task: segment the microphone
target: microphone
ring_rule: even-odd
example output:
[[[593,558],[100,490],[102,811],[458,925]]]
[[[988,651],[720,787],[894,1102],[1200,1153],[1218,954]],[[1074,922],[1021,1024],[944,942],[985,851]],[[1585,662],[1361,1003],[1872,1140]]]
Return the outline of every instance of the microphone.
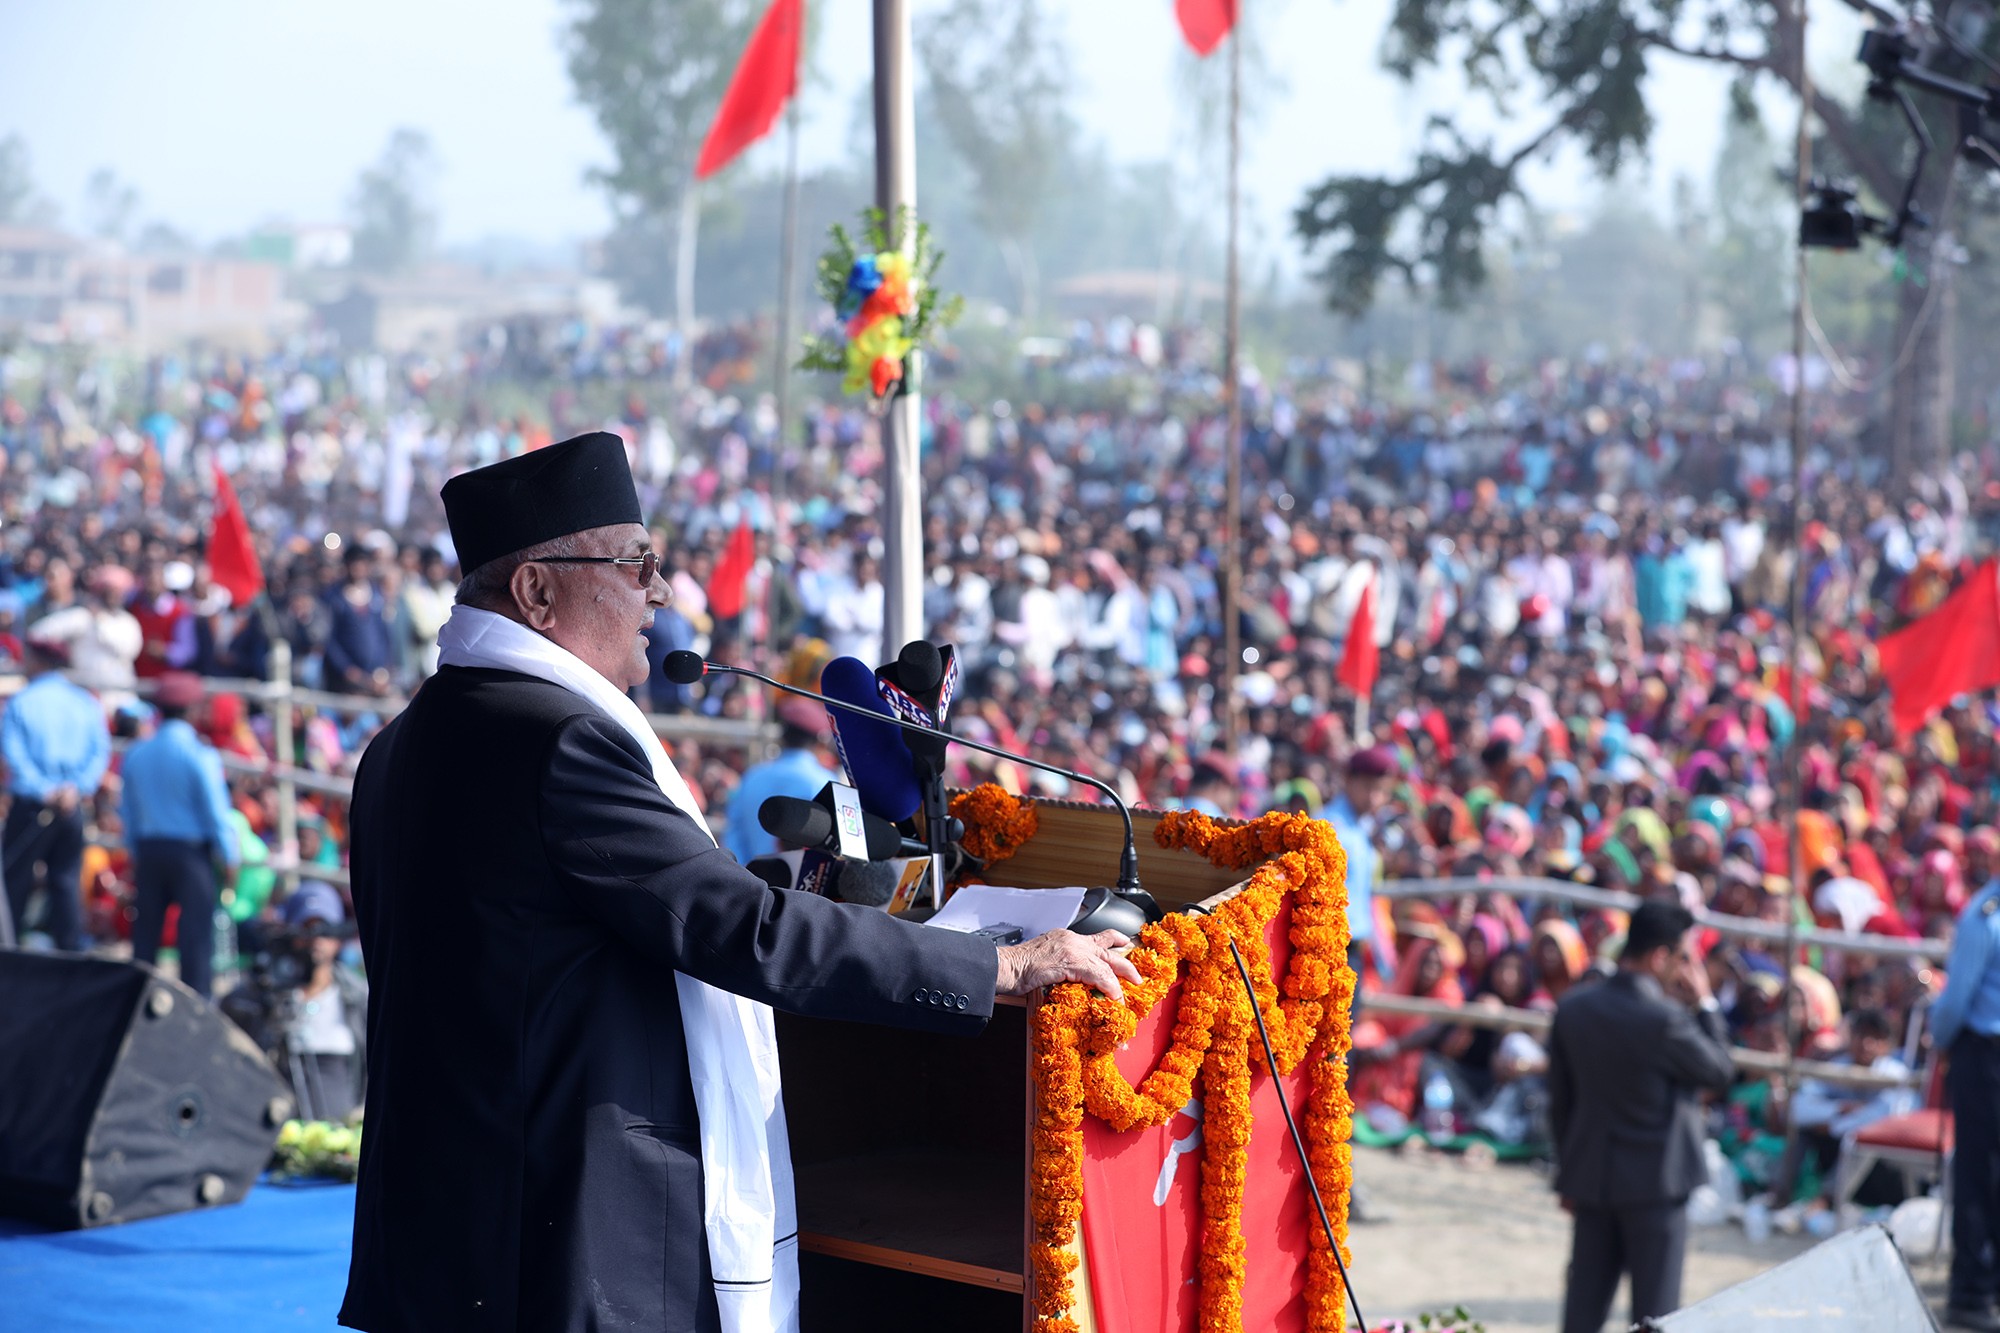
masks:
[[[663,674],[673,684],[690,685],[712,672],[746,676],[776,690],[817,701],[839,712],[850,713],[907,731],[931,731],[903,719],[886,716],[876,708],[789,685],[748,669],[710,661],[687,649],[668,653],[663,662]],[[1120,859],[1118,891],[1122,894],[1142,892],[1130,810],[1114,788],[1102,780],[953,734],[932,732],[959,746],[1058,776],[1104,793],[1122,816],[1125,837]]]
[[[886,907],[893,901],[901,880],[905,864],[904,860],[852,861],[818,850],[794,850],[754,858],[744,867],[773,888],[811,893],[863,906]]]
[[[857,658],[841,657],[831,660],[822,671],[821,684],[825,697],[850,705],[850,711],[832,714],[833,734],[838,753],[867,811],[898,824],[911,819],[924,804],[924,792],[909,749],[896,727],[908,725],[924,730],[921,725],[900,720],[883,698],[873,671]]]
[[[809,800],[779,795],[767,798],[760,807],[757,818],[764,831],[787,845],[839,854],[840,842],[834,812],[818,798]],[[867,861],[884,861],[903,856],[930,854],[928,847],[902,836],[892,823],[863,811],[862,828],[867,846]],[[830,794],[823,790],[821,796],[830,798]]]

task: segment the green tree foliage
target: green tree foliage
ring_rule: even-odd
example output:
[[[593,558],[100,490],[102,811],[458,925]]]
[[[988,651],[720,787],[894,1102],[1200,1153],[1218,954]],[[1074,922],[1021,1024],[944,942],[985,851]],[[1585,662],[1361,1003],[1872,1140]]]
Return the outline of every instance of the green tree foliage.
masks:
[[[578,99],[592,112],[612,150],[613,163],[592,174],[623,209],[662,219],[677,216],[702,143],[760,9],[744,0],[571,0],[566,63]]]
[[[0,225],[51,225],[57,216],[54,206],[39,194],[33,175],[30,152],[24,139],[18,134],[10,134],[0,140]]]
[[[128,183],[121,180],[109,167],[95,170],[86,183],[85,208],[89,233],[101,239],[122,240],[127,236],[136,220],[139,207],[138,191]]]
[[[578,98],[593,114],[612,149],[613,165],[591,174],[610,194],[618,220],[615,255],[633,256],[632,238],[663,236],[671,229],[672,310],[679,325],[690,326],[696,311],[696,253],[703,203],[692,172],[701,146],[761,8],[745,0],[569,0],[572,21],[567,33],[569,73]],[[657,269],[651,260],[639,259],[642,269]]]
[[[1664,55],[1735,70],[1740,104],[1761,84],[1776,84],[1796,96],[1802,33],[1796,4],[1755,0],[1394,0],[1382,54],[1385,67],[1404,78],[1455,64],[1470,92],[1489,101],[1503,123],[1518,124],[1517,105],[1532,97],[1540,108],[1535,124],[1501,138],[1471,133],[1450,117],[1434,117],[1413,166],[1399,175],[1336,175],[1311,188],[1294,213],[1295,231],[1320,260],[1316,274],[1331,308],[1352,315],[1370,307],[1384,278],[1398,277],[1426,288],[1447,305],[1462,301],[1487,278],[1487,235],[1509,202],[1522,200],[1521,175],[1528,162],[1569,144],[1607,177],[1645,153],[1656,120],[1644,84],[1653,61]],[[1936,226],[1907,243],[1910,280],[1901,290],[1882,445],[1893,458],[1896,479],[1936,462],[1945,447],[1945,407],[1952,395],[1952,275],[1937,242],[1954,224],[1946,186],[1953,169],[1939,163],[1918,198]],[[1817,85],[1810,106],[1817,128],[1816,166],[1855,177],[1879,212],[1899,197],[1910,150],[1909,137],[1879,103],[1854,107]],[[1969,43],[1994,41],[1981,25],[1954,24],[1948,3],[1924,63],[1963,78],[1978,58]],[[1925,115],[1939,144],[1955,141],[1955,108],[1926,104]],[[1895,24],[1902,16],[1872,0],[1841,1],[1873,22]]]
[[[1788,166],[1753,105],[1735,105],[1727,117],[1713,175],[1708,290],[1722,314],[1725,334],[1760,352],[1775,352],[1790,333],[1789,271],[1794,221],[1792,190],[1783,175]]]
[[[420,131],[406,127],[395,130],[377,161],[360,173],[348,203],[355,227],[353,264],[363,271],[382,274],[404,271],[429,257],[435,238],[437,217],[431,202],[431,185],[439,168],[429,136]]]
[[[1067,146],[1078,134],[1067,106],[1068,73],[1061,46],[1038,0],[953,0],[949,7],[921,27],[916,41],[928,82],[927,103],[954,151],[972,172],[975,207],[982,227],[999,247],[1014,280],[1022,319],[1032,321],[1040,285],[1034,234]]]

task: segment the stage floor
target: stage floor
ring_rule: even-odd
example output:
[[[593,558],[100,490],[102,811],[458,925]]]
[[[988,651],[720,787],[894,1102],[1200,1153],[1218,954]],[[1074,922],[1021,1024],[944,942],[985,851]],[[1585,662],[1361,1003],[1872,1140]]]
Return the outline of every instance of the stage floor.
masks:
[[[355,1187],[330,1183],[258,1184],[241,1204],[94,1230],[48,1233],[25,1223],[0,1218],[0,1333],[65,1333],[103,1330],[121,1333],[259,1333],[263,1330],[332,1329],[346,1283]]]

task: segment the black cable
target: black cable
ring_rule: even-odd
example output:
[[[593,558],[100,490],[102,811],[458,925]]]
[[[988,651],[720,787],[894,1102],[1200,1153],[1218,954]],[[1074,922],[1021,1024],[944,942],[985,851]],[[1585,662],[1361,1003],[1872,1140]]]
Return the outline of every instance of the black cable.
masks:
[[[1278,1076],[1278,1071],[1273,1050],[1247,965],[1235,939],[1230,937],[1229,947],[1244,985],[1281,1108],[1304,1176],[1309,1188],[1333,1258],[1356,1315],[1357,1324],[1363,1331],[1370,1327],[1361,1312],[1353,1285],[1349,1279],[1321,1192],[1312,1172],[1302,1136]]]
[[[1277,1064],[1249,971],[1240,949],[1232,935],[1228,944],[1243,983],[1269,1069],[1274,1080],[1279,1102],[1305,1179],[1312,1196],[1329,1248],[1361,1330],[1366,1330],[1370,1327],[1362,1314],[1354,1288],[1349,1276],[1320,1190],[1312,1171],[1303,1138],[1278,1077]],[[1210,909],[1191,903],[1185,910],[1213,916]]]

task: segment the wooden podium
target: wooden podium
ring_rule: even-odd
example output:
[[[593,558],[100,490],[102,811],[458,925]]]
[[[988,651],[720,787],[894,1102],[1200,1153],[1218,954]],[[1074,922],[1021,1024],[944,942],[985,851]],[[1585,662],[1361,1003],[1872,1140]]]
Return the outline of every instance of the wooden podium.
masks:
[[[1028,1018],[1038,997],[1002,1000],[982,1035],[964,1038],[780,1015],[776,1017],[798,1197],[804,1333],[928,1327],[955,1333],[1012,1333],[1028,1326],[1028,1142],[1035,1109],[1028,1060]],[[1039,801],[1037,836],[992,872],[992,881],[1031,889],[1114,883],[1123,842],[1121,821],[1110,807]],[[1167,910],[1202,901],[1234,886],[1248,873],[1220,870],[1192,853],[1162,850],[1152,839],[1159,812],[1133,812],[1143,884]]]

